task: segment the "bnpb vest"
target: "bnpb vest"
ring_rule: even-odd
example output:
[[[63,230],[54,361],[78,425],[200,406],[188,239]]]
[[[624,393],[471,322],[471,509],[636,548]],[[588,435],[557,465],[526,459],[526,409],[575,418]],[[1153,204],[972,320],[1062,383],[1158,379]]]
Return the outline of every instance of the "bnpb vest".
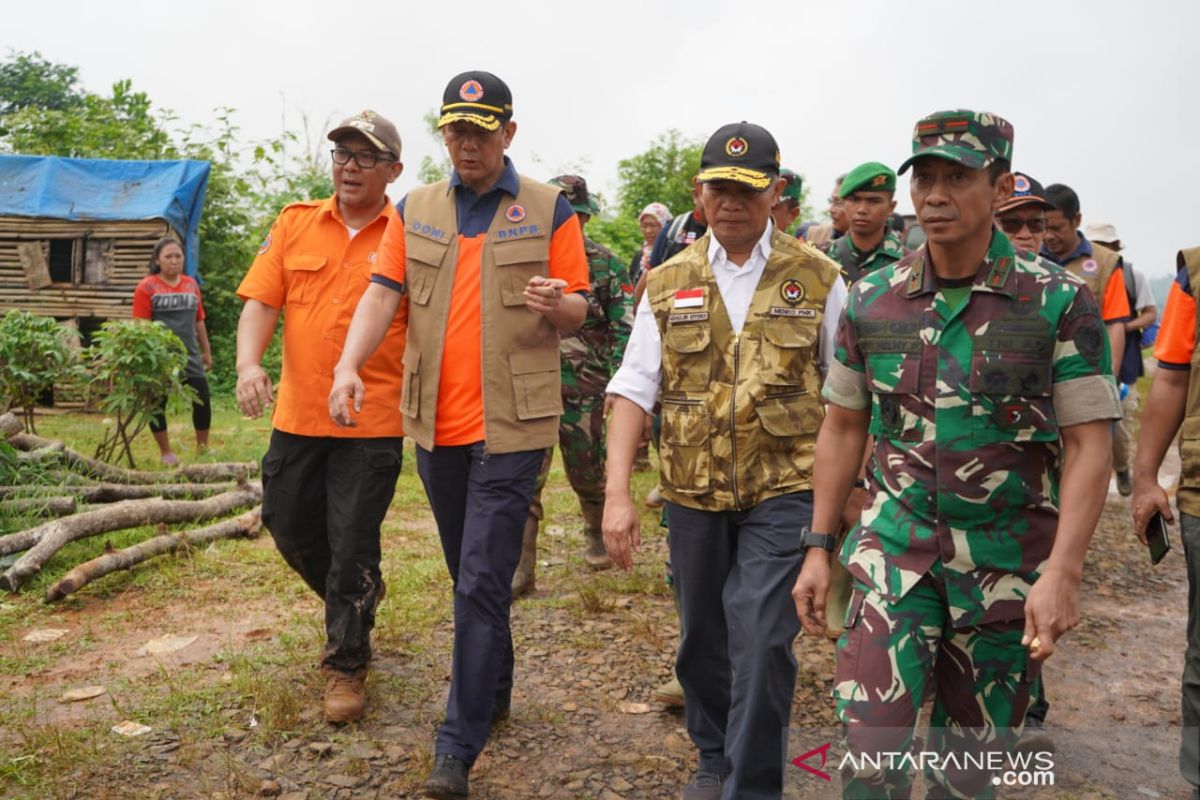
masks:
[[[520,177],[519,198],[525,216],[516,224],[505,217],[512,203],[502,200],[490,225],[481,252],[482,389],[487,452],[503,453],[545,448],[557,441],[558,417],[562,413],[558,332],[544,316],[528,311],[522,290],[533,275],[547,276],[555,205],[560,189]],[[404,355],[404,384],[401,403],[406,435],[427,450],[433,448],[444,340],[458,257],[458,234],[455,198],[447,180],[412,190],[405,203],[406,285],[409,297],[408,339]]]
[[[1184,417],[1180,433],[1181,474],[1177,500],[1180,511],[1193,516],[1200,516],[1200,347],[1195,347],[1192,351],[1190,372]],[[1200,300],[1200,247],[1180,251],[1177,257],[1179,269],[1186,266],[1192,295]],[[1200,342],[1200,313],[1197,318],[1196,342]]]
[[[1063,267],[1084,281],[1091,291],[1099,305],[1103,305],[1104,295],[1113,271],[1121,264],[1121,257],[1113,251],[1098,245],[1093,245],[1091,257],[1085,255],[1078,257],[1063,265]],[[1112,354],[1114,364],[1119,364],[1120,354]]]
[[[707,258],[710,232],[670,262],[648,273],[647,294],[662,341],[661,476],[664,497],[678,504],[704,510],[720,511],[749,508],[768,498],[810,488],[816,433],[823,418],[818,367],[818,346],[826,299],[839,274],[837,267],[809,245],[775,231],[771,243],[772,250],[753,296],[742,332],[735,334]]]

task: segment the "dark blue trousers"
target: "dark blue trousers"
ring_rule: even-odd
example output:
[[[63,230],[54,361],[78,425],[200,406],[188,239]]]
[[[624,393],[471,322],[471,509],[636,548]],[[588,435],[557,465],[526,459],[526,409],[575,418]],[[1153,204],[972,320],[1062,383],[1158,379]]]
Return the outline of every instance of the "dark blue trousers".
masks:
[[[812,492],[798,492],[766,500],[744,511],[710,512],[667,503],[670,561],[680,610],[681,640],[675,669],[684,691],[687,729],[698,750],[701,770],[728,775],[722,796],[728,800],[776,800],[782,796],[783,772],[797,664],[791,647],[801,628],[791,595],[803,558],[800,539],[802,528],[812,524]]]
[[[487,740],[495,697],[512,690],[514,661],[510,627],[511,581],[521,553],[522,533],[544,449],[502,454],[487,454],[481,441],[471,445],[417,449],[417,468],[436,520],[446,562],[454,587],[454,641],[450,690],[445,719],[437,735],[435,754],[450,754],[472,765]]]

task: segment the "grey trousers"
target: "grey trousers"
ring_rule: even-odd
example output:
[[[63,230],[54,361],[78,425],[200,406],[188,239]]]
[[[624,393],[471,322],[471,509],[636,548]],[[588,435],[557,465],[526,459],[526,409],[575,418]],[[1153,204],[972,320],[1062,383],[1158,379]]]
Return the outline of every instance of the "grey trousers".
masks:
[[[792,645],[801,628],[790,593],[803,560],[800,538],[802,527],[812,524],[812,492],[799,492],[769,499],[745,511],[708,512],[667,502],[670,557],[680,614],[681,640],[675,669],[684,692],[687,729],[698,750],[701,770],[728,775],[722,796],[728,800],[776,800],[781,797],[789,721],[797,669]]]
[[[1179,761],[1182,776],[1193,786],[1200,786],[1200,606],[1200,517],[1180,513],[1183,546],[1187,564],[1188,585],[1187,632],[1187,646],[1182,681],[1182,720],[1183,728]]]

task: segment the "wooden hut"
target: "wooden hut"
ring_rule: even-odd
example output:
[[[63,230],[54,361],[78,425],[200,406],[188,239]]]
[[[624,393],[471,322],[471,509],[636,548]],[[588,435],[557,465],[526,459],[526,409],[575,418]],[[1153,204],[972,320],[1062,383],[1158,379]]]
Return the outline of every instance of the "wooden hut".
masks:
[[[131,317],[133,289],[147,273],[152,246],[163,236],[173,235],[184,244],[188,275],[198,275],[198,228],[210,164],[198,161],[124,161],[23,156],[0,156],[0,315],[13,308],[74,322],[85,336],[106,319]]]

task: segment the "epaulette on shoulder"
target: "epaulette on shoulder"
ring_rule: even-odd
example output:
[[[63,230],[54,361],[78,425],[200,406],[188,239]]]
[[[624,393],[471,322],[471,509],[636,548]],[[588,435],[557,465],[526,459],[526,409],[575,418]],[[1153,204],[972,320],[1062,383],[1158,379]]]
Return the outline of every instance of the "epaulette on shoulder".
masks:
[[[294,210],[313,208],[318,207],[324,203],[325,199],[310,199],[306,200],[291,202],[284,206],[280,213],[282,214]]]

